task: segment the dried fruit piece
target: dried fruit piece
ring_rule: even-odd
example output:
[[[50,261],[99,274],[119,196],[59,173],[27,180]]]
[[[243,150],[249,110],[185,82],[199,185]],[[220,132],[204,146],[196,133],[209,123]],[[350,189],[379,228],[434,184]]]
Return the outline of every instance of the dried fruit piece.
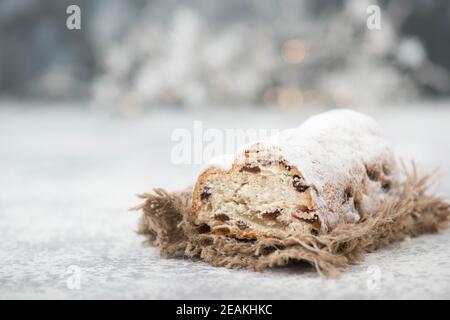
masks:
[[[290,171],[291,171],[292,167],[292,166],[288,164],[283,160],[279,162],[280,164],[284,166],[285,170]]]
[[[388,192],[390,190],[391,186],[391,182],[390,180],[387,180],[383,181],[383,182],[381,186],[384,192]]]
[[[279,211],[278,209],[273,211],[267,212],[263,212],[262,214],[263,219],[274,220],[279,216],[281,215],[280,209]]]
[[[366,170],[367,176],[368,176],[370,180],[374,181],[378,181],[380,176],[380,172],[376,169],[378,168],[370,167],[366,166]]]
[[[351,187],[347,187],[344,191],[343,200],[342,204],[343,204],[349,201],[349,199],[353,197],[353,192]]]
[[[273,166],[276,162],[277,164],[277,161],[273,159],[269,158],[269,159],[264,158],[262,159],[257,159],[258,163],[259,163],[263,166]]]
[[[224,214],[216,214],[214,217],[214,219],[222,222],[225,222],[230,220],[230,217],[228,215]]]
[[[236,222],[236,226],[240,229],[243,230],[248,228],[248,226],[244,221],[240,220]]]
[[[210,231],[210,227],[208,225],[204,224],[203,224],[199,226],[197,230],[199,234],[200,233],[209,233]]]
[[[200,199],[203,200],[201,201],[206,200],[211,196],[210,189],[210,188],[206,186],[204,187],[203,187],[200,194]]]
[[[296,190],[300,192],[304,192],[310,187],[307,185],[305,185],[303,181],[299,176],[295,175],[293,178],[293,185]]]
[[[247,164],[243,166],[240,170],[240,172],[246,171],[247,172],[257,174],[255,173],[260,173],[261,171],[261,169],[257,166],[252,167],[251,165]]]

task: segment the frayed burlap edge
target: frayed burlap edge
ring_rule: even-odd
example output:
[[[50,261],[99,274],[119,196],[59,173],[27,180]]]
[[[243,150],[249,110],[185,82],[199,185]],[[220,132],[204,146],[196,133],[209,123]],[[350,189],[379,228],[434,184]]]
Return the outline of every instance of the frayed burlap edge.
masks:
[[[253,241],[244,241],[221,235],[215,235],[208,232],[207,227],[194,225],[190,215],[191,201],[191,187],[181,192],[168,192],[162,189],[155,189],[153,194],[144,193],[138,196],[146,201],[131,210],[144,210],[139,222],[138,233],[146,237],[148,243],[158,248],[162,257],[181,255],[192,258],[199,258],[213,265],[231,268],[250,268],[259,271],[269,267],[284,266],[297,261],[304,261],[310,263],[320,275],[338,276],[339,270],[363,259],[364,254],[397,241],[427,233],[434,233],[447,226],[450,214],[450,205],[443,199],[425,194],[429,187],[429,177],[419,177],[414,169],[406,177],[402,185],[400,194],[396,200],[386,204],[379,213],[369,217],[356,224],[346,224],[338,226],[328,234],[316,236],[312,235],[304,235],[282,239],[272,238],[263,238]]]

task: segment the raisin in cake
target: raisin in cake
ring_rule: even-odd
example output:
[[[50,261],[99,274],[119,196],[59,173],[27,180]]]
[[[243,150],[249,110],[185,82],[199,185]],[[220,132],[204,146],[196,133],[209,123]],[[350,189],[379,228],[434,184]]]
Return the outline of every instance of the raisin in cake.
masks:
[[[265,236],[286,237],[291,235],[309,233],[313,234],[326,233],[339,223],[355,223],[361,220],[364,216],[376,213],[384,201],[395,194],[398,188],[397,168],[394,156],[389,146],[381,136],[378,124],[368,116],[351,110],[332,110],[309,119],[297,128],[282,131],[268,139],[246,147],[231,159],[225,157],[214,159],[198,177],[193,193],[192,215],[196,224],[209,226],[212,232],[218,234],[227,234],[238,238],[251,239]]]

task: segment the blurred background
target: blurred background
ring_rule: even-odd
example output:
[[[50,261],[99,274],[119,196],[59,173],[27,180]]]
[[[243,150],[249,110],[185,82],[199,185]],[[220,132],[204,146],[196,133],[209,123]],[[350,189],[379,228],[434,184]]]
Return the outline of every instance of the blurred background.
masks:
[[[202,1],[188,0],[0,0],[0,298],[249,298],[315,298],[339,297],[352,298],[450,298],[449,233],[410,242],[381,252],[366,264],[354,267],[343,280],[328,282],[314,276],[268,272],[263,274],[219,269],[187,261],[161,260],[156,252],[141,245],[142,239],[134,233],[139,213],[127,210],[141,202],[135,195],[158,186],[173,190],[185,188],[195,180],[201,164],[174,164],[171,156],[176,142],[171,138],[175,130],[184,129],[192,133],[194,121],[200,120],[204,129],[282,129],[296,127],[310,115],[333,108],[350,108],[362,111],[376,118],[400,160],[415,160],[421,173],[429,173],[438,168],[437,183],[431,190],[448,197],[450,191],[450,2],[446,0],[383,1],[369,0],[206,0]],[[382,269],[382,288],[375,292],[366,290],[367,268],[372,262]],[[66,285],[67,269],[71,264],[83,271],[82,290],[69,290]],[[68,30],[66,8],[74,3],[81,8],[81,30]],[[368,8],[373,5],[380,7],[380,30],[367,28]]]
[[[305,107],[353,107],[449,97],[450,91],[450,5],[446,0],[385,1],[367,0],[253,0],[205,1],[83,0],[77,1],[55,0],[1,0],[0,8],[0,97],[50,101],[84,100],[96,107],[104,107],[125,112],[171,105],[176,107],[211,108],[218,106],[272,106],[294,111]],[[65,27],[66,9],[72,3],[81,7],[81,30],[69,30]],[[374,4],[381,7],[381,30],[369,30],[366,25],[368,7]]]

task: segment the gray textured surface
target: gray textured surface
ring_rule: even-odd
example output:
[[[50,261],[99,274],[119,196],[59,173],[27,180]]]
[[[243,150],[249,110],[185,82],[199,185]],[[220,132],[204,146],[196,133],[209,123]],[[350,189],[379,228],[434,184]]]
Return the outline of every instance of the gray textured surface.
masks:
[[[363,263],[351,267],[336,280],[322,279],[310,271],[300,272],[290,269],[281,269],[260,273],[213,268],[203,263],[179,259],[160,259],[155,251],[141,244],[142,239],[134,233],[138,214],[126,210],[138,203],[134,194],[159,185],[171,189],[182,188],[193,179],[199,167],[170,165],[170,134],[174,128],[192,128],[192,120],[203,119],[205,127],[233,128],[238,127],[258,127],[285,128],[296,125],[306,117],[302,114],[281,114],[270,111],[253,112],[240,111],[238,124],[233,116],[236,111],[224,111],[219,114],[161,112],[148,114],[140,118],[119,116],[92,111],[54,106],[41,109],[23,108],[3,102],[0,108],[0,298],[117,298],[121,299],[136,298],[275,298],[450,298],[450,231],[435,235],[429,235],[399,243],[369,255]],[[414,107],[393,108],[383,114],[373,109],[367,111],[379,120],[400,156],[406,159],[414,158],[426,171],[439,167],[443,177],[439,190],[442,195],[450,195],[450,169],[448,165],[450,138],[450,110],[442,105],[421,109]],[[69,289],[67,283],[73,275],[66,273],[71,265],[77,266],[81,276],[80,289]]]

